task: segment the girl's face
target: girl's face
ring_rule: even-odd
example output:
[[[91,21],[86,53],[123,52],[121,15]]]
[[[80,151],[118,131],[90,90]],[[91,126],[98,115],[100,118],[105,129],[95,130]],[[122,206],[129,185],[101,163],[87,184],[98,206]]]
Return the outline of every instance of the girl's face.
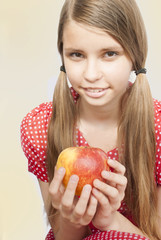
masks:
[[[93,106],[118,106],[120,99],[126,90],[128,86],[128,82],[132,68],[132,63],[130,59],[126,54],[122,46],[112,37],[110,35],[99,29],[90,27],[86,25],[80,24],[74,21],[70,21],[66,26],[64,30],[63,37],[63,55],[64,63],[67,75],[70,82],[73,87],[80,96],[85,104],[89,104]]]

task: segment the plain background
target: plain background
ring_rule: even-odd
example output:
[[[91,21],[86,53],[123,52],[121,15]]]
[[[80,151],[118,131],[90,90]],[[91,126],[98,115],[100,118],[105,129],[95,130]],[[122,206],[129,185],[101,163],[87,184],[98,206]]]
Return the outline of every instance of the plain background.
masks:
[[[23,117],[32,109],[41,103],[51,100],[52,90],[59,72],[60,59],[56,49],[57,33],[57,27],[60,10],[64,1],[60,0],[4,0],[0,0],[0,240],[44,240],[48,228],[46,224],[42,201],[36,178],[31,174],[27,172],[27,161],[22,151],[20,143],[20,123]],[[160,90],[161,86],[160,74],[161,64],[161,2],[160,0],[137,0],[141,10],[146,25],[149,43],[149,52],[147,62],[148,76],[154,98],[161,100]]]

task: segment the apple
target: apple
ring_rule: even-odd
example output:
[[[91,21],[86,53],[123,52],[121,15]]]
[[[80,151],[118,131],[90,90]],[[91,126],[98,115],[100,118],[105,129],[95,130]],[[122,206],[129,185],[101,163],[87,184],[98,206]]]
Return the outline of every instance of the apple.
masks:
[[[63,150],[58,157],[57,163],[56,165],[56,169],[60,169],[58,168],[63,167],[67,170],[66,171],[63,181],[64,186],[66,187],[68,183],[69,179],[72,175],[77,175],[79,176],[79,180],[76,191],[76,195],[80,196],[82,189],[85,184],[89,184],[92,186],[93,181],[97,178],[98,179],[102,181],[104,181],[105,180],[101,177],[101,173],[104,169],[108,171],[110,169],[107,163],[107,156],[105,152],[99,148],[85,147],[70,147]]]

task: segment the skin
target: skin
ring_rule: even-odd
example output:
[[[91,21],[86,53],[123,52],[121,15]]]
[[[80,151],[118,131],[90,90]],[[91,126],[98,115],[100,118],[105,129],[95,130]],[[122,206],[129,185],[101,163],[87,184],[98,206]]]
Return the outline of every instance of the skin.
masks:
[[[98,29],[79,24],[71,20],[65,27],[63,37],[63,57],[67,75],[72,86],[80,94],[79,107],[79,119],[77,124],[79,128],[83,133],[87,141],[91,146],[100,148],[107,151],[116,145],[117,137],[117,123],[119,119],[119,108],[120,100],[125,91],[128,86],[128,82],[132,68],[132,63],[122,47],[117,41],[108,34]],[[63,187],[62,181],[65,174],[65,169],[61,168],[55,171],[53,180],[50,184],[39,181],[40,186],[46,209],[48,212],[48,201],[49,197],[54,208],[58,210],[58,214],[53,217],[50,221],[56,240],[63,239],[70,240],[81,239],[89,235],[90,231],[87,225],[92,221],[93,225],[101,230],[106,230],[110,229],[140,234],[143,235],[141,231],[116,210],[120,207],[125,194],[127,180],[124,175],[126,170],[124,166],[117,161],[108,160],[109,166],[113,168],[113,172],[102,171],[102,176],[105,180],[105,183],[97,179],[93,183],[93,188],[89,185],[85,185],[80,197],[75,196],[75,192],[79,178],[75,174],[71,177],[66,188]],[[160,203],[161,201],[161,191],[158,187],[158,197]],[[97,127],[97,138],[92,134],[96,132]],[[161,213],[159,204],[158,208]]]
[[[81,105],[91,108],[93,107],[93,111],[95,110],[107,113],[113,109],[118,110],[120,99],[123,94],[128,86],[128,82],[132,67],[132,62],[125,53],[121,45],[113,38],[108,34],[100,30],[79,24],[73,21],[72,21],[64,28],[63,41],[64,45],[63,50],[63,57],[66,70],[69,80],[74,89],[78,92],[81,97]],[[91,92],[95,90],[100,92]]]

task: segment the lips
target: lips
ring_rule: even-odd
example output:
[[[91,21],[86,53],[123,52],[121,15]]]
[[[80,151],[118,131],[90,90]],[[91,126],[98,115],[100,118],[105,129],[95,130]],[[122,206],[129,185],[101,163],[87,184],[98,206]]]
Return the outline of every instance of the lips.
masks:
[[[99,98],[103,96],[106,92],[108,88],[84,88],[85,92],[88,97],[95,98]]]
[[[96,93],[100,92],[104,90],[103,88],[101,89],[95,89],[87,88],[86,91],[94,93]]]

